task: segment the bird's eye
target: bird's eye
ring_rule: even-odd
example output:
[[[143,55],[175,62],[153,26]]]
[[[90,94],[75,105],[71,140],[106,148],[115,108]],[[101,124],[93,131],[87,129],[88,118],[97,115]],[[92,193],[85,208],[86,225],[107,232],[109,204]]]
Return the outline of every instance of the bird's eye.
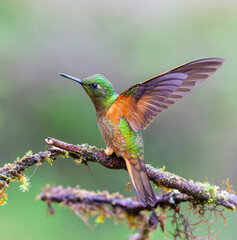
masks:
[[[98,85],[95,83],[91,84],[89,84],[89,87],[93,89],[97,89]]]

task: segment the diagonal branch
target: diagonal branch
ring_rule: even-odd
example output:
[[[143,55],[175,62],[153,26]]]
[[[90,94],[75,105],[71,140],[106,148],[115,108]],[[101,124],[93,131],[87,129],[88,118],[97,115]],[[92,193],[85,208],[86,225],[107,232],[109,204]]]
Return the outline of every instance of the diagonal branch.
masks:
[[[69,156],[73,158],[78,163],[85,163],[88,167],[88,162],[96,162],[110,169],[127,169],[123,159],[116,157],[116,155],[109,156],[105,155],[104,150],[86,144],[76,145],[66,143],[53,138],[47,138],[46,142],[53,147],[45,151],[33,155],[30,153],[25,156],[21,159],[6,165],[2,168],[0,168],[0,199],[4,196],[5,190],[10,182],[16,179],[22,182],[23,173],[27,168],[35,164],[41,164],[46,160],[50,162],[56,160],[59,155],[68,157]],[[158,186],[163,186],[167,188],[176,189],[181,193],[186,194],[189,201],[196,203],[211,203],[224,206],[225,207],[234,210],[237,206],[237,196],[229,191],[221,190],[218,186],[212,185],[206,182],[202,183],[198,182],[189,181],[179,176],[160,169],[156,169],[149,165],[146,165],[149,178]]]
[[[206,182],[202,183],[198,182],[189,181],[179,176],[161,169],[157,169],[147,164],[146,166],[148,175],[151,181],[158,186],[164,186],[164,187],[178,190],[180,192],[192,197],[193,201],[203,203],[207,202],[225,206],[226,207],[233,210],[237,207],[237,197],[236,195],[224,190],[220,190],[219,186],[212,185]],[[110,156],[105,155],[104,150],[93,147],[86,144],[84,145],[78,145],[78,146],[66,143],[49,137],[46,141],[49,145],[68,151],[70,156],[75,158],[79,158],[82,163],[88,164],[88,162],[96,162],[108,168],[113,169],[126,169],[126,165],[122,158],[119,158],[114,154]]]

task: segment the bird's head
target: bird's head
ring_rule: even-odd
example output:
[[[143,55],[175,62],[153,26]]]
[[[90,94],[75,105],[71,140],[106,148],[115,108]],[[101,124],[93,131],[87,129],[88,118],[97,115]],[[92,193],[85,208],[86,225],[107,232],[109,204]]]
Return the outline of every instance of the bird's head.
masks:
[[[94,104],[97,111],[107,110],[115,99],[117,97],[115,93],[112,85],[104,76],[100,74],[96,74],[85,78],[84,79],[80,79],[61,73],[60,75],[64,77],[68,78],[79,83],[84,89],[91,99]]]

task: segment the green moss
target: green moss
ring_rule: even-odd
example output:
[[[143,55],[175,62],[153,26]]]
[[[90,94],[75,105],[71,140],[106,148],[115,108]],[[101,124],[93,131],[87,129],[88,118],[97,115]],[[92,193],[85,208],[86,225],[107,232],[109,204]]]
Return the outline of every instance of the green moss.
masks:
[[[85,160],[85,159],[81,157],[81,158],[74,159],[76,158],[73,159],[76,164],[79,165]]]
[[[209,196],[210,198],[206,201],[209,203],[215,203],[215,202],[218,197],[218,193],[217,195],[219,188],[220,187],[213,185],[209,184],[211,183],[205,182],[201,184],[204,185],[205,189],[205,194]]]
[[[97,227],[97,225],[105,222],[105,217],[103,213],[99,215],[95,220],[95,224]]]
[[[52,156],[48,153],[46,153],[46,155],[45,160],[48,161],[51,166],[53,165],[52,162],[53,162],[53,158],[50,157]]]
[[[209,184],[211,183],[205,182],[202,184],[206,187],[204,188],[211,193],[216,193],[219,189],[219,187],[214,185]]]
[[[32,155],[33,154],[31,150],[30,150],[27,152],[26,153],[23,157],[24,158]]]
[[[24,192],[29,191],[30,185],[31,187],[29,179],[24,173],[22,176],[18,177],[18,181],[22,182],[21,183],[21,185],[19,187],[22,192]]]
[[[67,158],[69,158],[69,153],[70,152],[66,151],[65,156]]]

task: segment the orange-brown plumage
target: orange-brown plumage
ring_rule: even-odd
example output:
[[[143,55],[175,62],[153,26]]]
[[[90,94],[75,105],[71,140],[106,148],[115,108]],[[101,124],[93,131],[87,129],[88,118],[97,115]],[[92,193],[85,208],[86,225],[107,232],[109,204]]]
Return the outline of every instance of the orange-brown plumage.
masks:
[[[116,100],[112,105],[108,111],[106,112],[106,116],[110,117],[114,124],[118,124],[121,117],[129,116],[131,114],[130,111],[131,108],[135,108],[136,103],[134,98],[130,96],[125,96],[122,92],[122,94],[118,96]]]

